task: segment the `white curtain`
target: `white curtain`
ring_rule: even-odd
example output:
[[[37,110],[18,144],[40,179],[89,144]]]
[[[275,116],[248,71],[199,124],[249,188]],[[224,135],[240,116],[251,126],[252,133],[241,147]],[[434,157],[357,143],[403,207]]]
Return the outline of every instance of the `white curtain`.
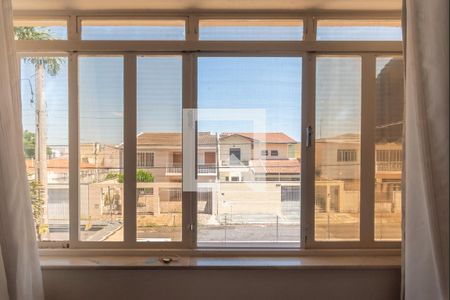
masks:
[[[0,0],[1,4],[0,9],[0,256],[0,298],[14,300],[38,300],[43,299],[43,292],[42,281],[29,196],[28,191],[25,164],[23,153],[21,115],[21,108],[19,94],[19,84],[17,56],[14,48],[11,0]]]
[[[406,58],[405,109],[405,204],[404,237],[404,296],[407,300],[414,299],[448,299],[449,293],[449,174],[449,10],[449,0],[404,0],[404,30],[406,34],[405,54]]]

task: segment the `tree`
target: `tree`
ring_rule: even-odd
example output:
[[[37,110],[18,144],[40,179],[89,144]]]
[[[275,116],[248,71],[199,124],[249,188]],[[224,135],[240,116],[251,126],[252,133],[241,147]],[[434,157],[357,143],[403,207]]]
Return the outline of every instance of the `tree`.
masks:
[[[25,130],[23,134],[23,140],[24,148],[25,158],[30,159],[34,159],[35,157],[35,134],[26,130]]]
[[[51,76],[56,76],[60,69],[62,62],[62,58],[52,57],[29,57],[24,60],[35,65],[35,87],[36,91],[35,116],[36,119],[35,124],[36,127],[34,140],[35,148],[35,179],[42,187],[42,197],[44,202],[42,218],[46,218],[47,190],[47,144],[46,129],[47,125],[46,118],[47,118],[46,105],[44,95],[44,76],[46,71]],[[14,31],[16,39],[21,40],[52,40],[53,38],[48,30],[42,30],[35,27],[15,27]]]
[[[143,170],[137,170],[136,175],[136,181],[139,182],[154,182],[154,177],[150,172]]]
[[[150,172],[143,170],[137,170],[136,175],[136,181],[139,182],[154,182],[154,176]],[[116,179],[116,177],[119,183],[123,183],[124,181],[124,176],[123,174],[115,173],[108,173],[105,178],[105,180]]]
[[[25,157],[28,159],[35,159],[35,134],[32,132],[25,130],[23,136],[23,140]],[[47,147],[47,157],[49,157],[52,155],[52,151],[50,147]]]

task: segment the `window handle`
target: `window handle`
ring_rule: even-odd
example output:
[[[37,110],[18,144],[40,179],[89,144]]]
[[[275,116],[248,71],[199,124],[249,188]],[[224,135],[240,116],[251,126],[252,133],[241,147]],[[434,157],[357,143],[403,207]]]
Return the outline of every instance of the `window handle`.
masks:
[[[306,136],[307,134],[306,141],[306,148],[310,148],[312,144],[312,137],[313,131],[311,126],[308,126],[306,129]]]

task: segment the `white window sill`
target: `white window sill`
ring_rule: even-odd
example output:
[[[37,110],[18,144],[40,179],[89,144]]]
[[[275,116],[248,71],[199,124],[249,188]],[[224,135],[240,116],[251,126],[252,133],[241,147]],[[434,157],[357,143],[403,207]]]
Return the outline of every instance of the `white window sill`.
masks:
[[[317,253],[313,255],[289,256],[260,255],[256,256],[242,255],[234,255],[200,256],[180,255],[165,253],[160,255],[155,253],[131,255],[122,253],[118,255],[87,252],[83,253],[75,251],[68,255],[41,252],[41,267],[45,270],[70,269],[181,269],[193,270],[200,269],[281,269],[399,269],[401,265],[401,258],[399,254],[391,251],[376,255],[365,253],[354,255],[347,253],[339,255],[331,252]],[[166,264],[160,260],[164,258],[173,258],[173,261]]]

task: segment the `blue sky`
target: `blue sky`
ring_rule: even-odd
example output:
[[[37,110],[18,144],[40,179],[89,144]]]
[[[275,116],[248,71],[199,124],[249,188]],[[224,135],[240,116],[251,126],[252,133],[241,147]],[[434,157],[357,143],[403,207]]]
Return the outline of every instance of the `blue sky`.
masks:
[[[301,57],[200,57],[198,63],[198,108],[228,109],[233,108],[250,108],[266,110],[266,130],[272,132],[284,132],[296,140],[300,140],[301,102]],[[79,62],[80,124],[80,142],[95,142],[117,144],[123,142],[123,57],[81,57]],[[316,120],[317,136],[325,137],[346,133],[358,133],[360,121],[360,58],[319,59],[317,65],[317,95]],[[138,132],[146,131],[155,132],[181,132],[181,56],[169,57],[138,57]],[[67,58],[57,76],[45,76],[45,95],[48,113],[48,144],[53,145],[67,145],[68,128],[67,109]],[[34,81],[34,67],[29,63],[22,61],[21,68],[23,124],[25,130],[34,131],[35,118],[31,92],[35,92]],[[199,130],[216,132],[231,131],[253,131],[253,124],[248,121],[199,121]],[[399,34],[399,30],[387,27],[383,32],[392,38]],[[327,32],[322,32],[320,36],[337,34],[338,28],[332,28]],[[356,36],[362,36],[366,34],[362,28],[352,33]]]

